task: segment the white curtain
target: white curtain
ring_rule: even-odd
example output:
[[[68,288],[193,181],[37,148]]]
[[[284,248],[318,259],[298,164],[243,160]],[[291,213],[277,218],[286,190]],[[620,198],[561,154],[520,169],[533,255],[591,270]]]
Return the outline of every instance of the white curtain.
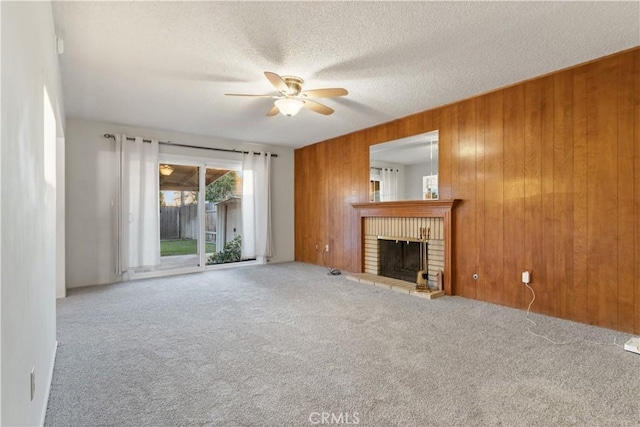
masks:
[[[382,168],[380,175],[381,176],[380,183],[380,201],[392,201],[397,200],[398,196],[398,178],[397,180],[398,173],[397,171],[389,168]]]
[[[242,259],[261,257],[268,257],[272,256],[271,241],[270,194],[270,175],[271,153],[257,154],[250,152],[243,155],[242,202]]]
[[[120,160],[119,211],[118,221],[119,237],[116,243],[119,254],[117,258],[117,272],[122,273],[136,268],[160,265],[159,218],[159,212],[158,139],[152,139],[150,143],[145,141],[140,137],[136,137],[134,141],[128,140],[126,135],[119,135],[116,139],[119,148]]]

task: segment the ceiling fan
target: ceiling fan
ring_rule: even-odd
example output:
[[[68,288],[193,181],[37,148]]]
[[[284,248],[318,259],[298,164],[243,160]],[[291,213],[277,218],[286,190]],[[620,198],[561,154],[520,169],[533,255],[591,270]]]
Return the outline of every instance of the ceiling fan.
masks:
[[[343,88],[329,88],[308,90],[302,91],[303,79],[296,76],[280,76],[276,73],[265,71],[264,74],[269,81],[278,91],[280,95],[224,94],[228,96],[240,96],[275,99],[274,106],[266,113],[267,117],[276,116],[279,112],[290,117],[296,115],[303,107],[315,112],[325,115],[333,114],[334,110],[310,98],[328,98],[348,95],[348,91]]]

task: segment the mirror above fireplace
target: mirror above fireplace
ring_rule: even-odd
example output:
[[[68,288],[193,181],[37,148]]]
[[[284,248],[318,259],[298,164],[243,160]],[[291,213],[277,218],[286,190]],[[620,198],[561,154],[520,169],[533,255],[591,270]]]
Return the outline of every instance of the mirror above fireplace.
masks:
[[[439,132],[434,131],[370,146],[370,160],[369,164],[370,172],[370,202],[410,200],[434,200],[439,198],[438,187],[438,144]]]

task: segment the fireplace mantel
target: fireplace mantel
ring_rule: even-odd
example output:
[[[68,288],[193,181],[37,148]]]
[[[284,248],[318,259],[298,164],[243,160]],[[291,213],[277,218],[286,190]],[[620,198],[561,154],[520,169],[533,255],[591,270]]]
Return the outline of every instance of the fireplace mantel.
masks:
[[[357,213],[357,224],[354,224],[360,237],[361,244],[359,248],[358,265],[359,271],[363,272],[363,248],[364,244],[363,225],[363,219],[368,217],[409,218],[443,218],[444,224],[445,262],[444,287],[446,295],[452,295],[452,280],[451,280],[453,268],[452,259],[452,245],[453,241],[452,234],[452,219],[453,209],[458,200],[452,200],[399,201],[383,202],[361,203],[351,204]]]
[[[356,203],[351,205],[359,212],[359,218],[366,217],[440,217],[445,218],[446,213],[451,213],[454,206],[458,200],[424,200],[396,201],[382,202]]]

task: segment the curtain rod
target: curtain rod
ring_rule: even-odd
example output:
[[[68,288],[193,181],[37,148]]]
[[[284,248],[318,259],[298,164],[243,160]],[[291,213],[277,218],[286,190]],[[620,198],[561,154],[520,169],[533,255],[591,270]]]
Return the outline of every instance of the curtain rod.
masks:
[[[240,150],[232,149],[215,148],[209,147],[196,146],[184,144],[175,143],[168,141],[159,141],[159,144],[180,147],[192,148],[208,150],[227,152],[240,153],[245,154],[249,154],[249,152]],[[115,135],[106,133],[103,138],[114,139],[115,141]],[[143,139],[143,142],[151,143],[151,139]],[[135,138],[131,137],[125,138],[130,141],[135,141]],[[278,157],[278,154],[271,154],[271,157]],[[256,155],[260,155],[262,153],[253,153]]]

